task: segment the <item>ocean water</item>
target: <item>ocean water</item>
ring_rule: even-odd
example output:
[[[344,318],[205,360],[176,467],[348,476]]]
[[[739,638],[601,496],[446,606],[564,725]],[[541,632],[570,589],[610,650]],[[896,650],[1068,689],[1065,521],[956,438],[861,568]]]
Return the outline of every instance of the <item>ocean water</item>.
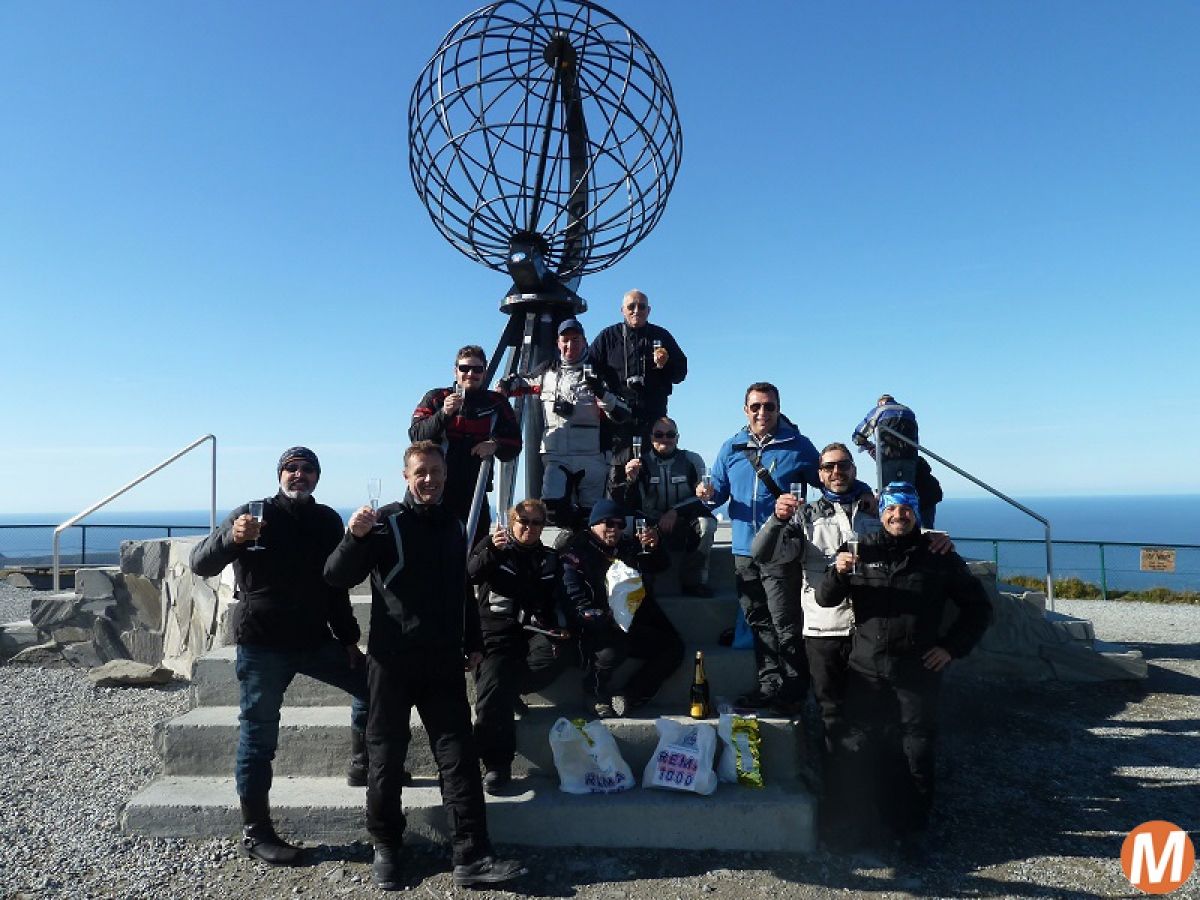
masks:
[[[1200,590],[1200,495],[1135,496],[1025,497],[1016,499],[1051,521],[1055,577],[1077,577],[1117,589],[1143,589],[1160,585],[1177,590]],[[998,560],[1002,574],[1024,574],[1043,579],[1046,567],[1042,525],[995,498],[949,498],[939,505],[935,526],[950,533],[963,556]],[[61,549],[65,561],[75,562],[85,555],[88,563],[114,563],[121,540],[164,536],[169,525],[175,534],[201,534],[207,530],[208,514],[204,509],[167,512],[99,512],[85,520],[86,530],[74,528],[63,534]],[[53,524],[68,518],[68,514],[28,513],[0,513],[0,564],[47,560],[51,553]],[[1147,573],[1140,571],[1140,547],[1157,544],[1177,547],[1175,573]],[[1093,545],[1074,545],[1072,541],[1108,541],[1103,550]],[[351,509],[338,510],[347,519]]]

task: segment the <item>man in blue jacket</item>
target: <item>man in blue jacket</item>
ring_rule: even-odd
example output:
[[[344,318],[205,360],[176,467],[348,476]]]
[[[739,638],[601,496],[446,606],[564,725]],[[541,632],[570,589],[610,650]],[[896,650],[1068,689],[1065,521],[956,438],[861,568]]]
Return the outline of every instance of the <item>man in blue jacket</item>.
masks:
[[[794,567],[776,570],[753,561],[751,547],[756,532],[773,513],[777,496],[790,490],[791,484],[802,483],[819,488],[818,467],[819,455],[813,443],[780,413],[779,390],[771,383],[759,382],[748,387],[743,407],[749,424],[722,445],[712,468],[712,486],[699,485],[695,494],[715,507],[729,500],[728,513],[732,523],[732,542],[738,599],[754,638],[758,683],[755,690],[737,699],[738,707],[769,708],[788,714],[803,700],[808,689],[808,670],[803,645],[799,574]]]

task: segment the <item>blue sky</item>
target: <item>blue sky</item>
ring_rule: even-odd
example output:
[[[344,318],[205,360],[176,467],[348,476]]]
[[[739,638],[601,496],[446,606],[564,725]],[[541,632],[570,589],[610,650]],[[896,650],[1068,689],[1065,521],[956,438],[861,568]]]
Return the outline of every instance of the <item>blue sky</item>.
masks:
[[[610,1],[607,6],[644,36],[670,74],[684,130],[683,165],[663,221],[618,266],[583,280],[589,334],[616,320],[621,293],[635,285],[650,294],[653,320],[671,329],[689,355],[692,372],[671,403],[686,445],[708,458],[741,424],[745,385],[766,378],[782,388],[784,410],[817,445],[845,438],[879,393],[887,390],[917,410],[925,444],[1011,494],[1199,493],[1196,353],[1200,241],[1199,5],[1089,2],[719,3],[702,0]],[[448,382],[453,350],[465,343],[496,345],[507,279],[453,251],[432,226],[407,176],[408,93],[442,37],[474,3],[7,2],[0,5],[0,310],[4,311],[0,512],[77,511],[205,432],[218,435],[221,508],[270,490],[278,451],[297,442],[316,448],[325,466],[319,497],[337,506],[362,501],[368,476],[382,475],[387,495],[399,493],[399,458],[413,406],[427,388]],[[121,502],[129,509],[200,508],[207,502],[207,462],[200,456],[143,485]],[[947,473],[947,494],[971,495],[970,485]]]

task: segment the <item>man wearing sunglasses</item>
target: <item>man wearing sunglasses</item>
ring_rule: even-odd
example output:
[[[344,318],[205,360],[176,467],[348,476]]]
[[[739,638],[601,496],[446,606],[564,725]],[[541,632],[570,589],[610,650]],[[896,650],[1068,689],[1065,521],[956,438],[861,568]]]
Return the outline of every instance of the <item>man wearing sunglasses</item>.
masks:
[[[351,696],[352,757],[347,781],[352,785],[366,785],[367,756],[364,735],[368,712],[368,690],[362,652],[358,648],[360,629],[353,614],[347,590],[330,586],[322,576],[325,560],[341,540],[344,527],[338,512],[312,499],[321,469],[314,451],[300,446],[285,450],[277,462],[278,493],[264,500],[261,520],[250,518],[248,503],[235,509],[224,522],[194,548],[189,561],[194,572],[203,577],[217,576],[229,563],[234,566],[238,602],[233,611],[232,628],[237,647],[236,669],[240,695],[239,733],[235,777],[244,822],[241,851],[272,865],[291,865],[297,863],[301,850],[281,840],[272,826],[268,800],[285,690],[297,674],[303,674],[347,691]]]
[[[591,344],[591,356],[615,371],[621,386],[620,394],[631,409],[631,418],[621,428],[622,445],[627,445],[633,435],[647,436],[654,422],[667,414],[669,397],[675,385],[682,383],[687,375],[687,358],[669,331],[648,321],[650,306],[647,296],[641,290],[631,290],[624,295],[621,305],[623,321],[602,329]]]
[[[616,559],[645,574],[663,571],[671,561],[653,527],[636,536],[626,534],[626,510],[611,499],[601,499],[592,509],[588,529],[575,535],[562,552],[563,580],[567,606],[573,616],[573,630],[579,634],[579,648],[584,670],[583,686],[588,713],[604,719],[624,715],[648,703],[683,660],[684,646],[681,637],[654,598],[651,585],[645,585],[646,593],[626,634],[616,623],[609,607],[606,574]],[[628,679],[618,695],[613,693],[612,678],[615,671],[630,656],[644,661]]]
[[[520,431],[510,404],[504,396],[485,387],[486,355],[481,347],[469,344],[458,351],[455,358],[454,381],[452,386],[432,389],[425,394],[415,409],[408,433],[411,441],[430,440],[441,445],[445,451],[448,474],[443,503],[466,524],[468,519],[480,467],[484,458],[493,457],[502,461],[515,459],[522,447]],[[490,520],[489,506],[483,501],[475,538],[480,539],[487,533]]]
[[[683,551],[679,576],[682,593],[688,596],[710,598],[714,595],[708,584],[708,564],[717,523],[709,510],[695,495],[696,488],[707,469],[700,455],[678,447],[679,432],[674,420],[665,416],[655,421],[650,434],[650,451],[635,459],[631,447],[619,451],[614,458],[609,493],[613,499],[655,525],[669,550]]]
[[[739,603],[753,637],[757,669],[757,688],[737,698],[737,706],[753,709],[768,708],[788,715],[802,703],[808,691],[808,670],[803,643],[799,575],[794,565],[779,567],[761,565],[752,558],[752,540],[759,529],[774,512],[776,497],[791,490],[792,483],[820,487],[816,447],[780,412],[779,390],[769,382],[752,383],[745,394],[744,411],[749,423],[722,446],[712,467],[712,486],[697,488],[696,495],[716,507],[728,500],[728,514],[732,523],[732,546]]]
[[[540,540],[547,521],[547,508],[541,500],[525,499],[509,510],[507,527],[501,526],[476,546],[467,564],[468,577],[477,588],[485,657],[475,670],[476,697],[474,735],[484,769],[483,788],[489,794],[499,793],[511,780],[511,770],[516,748],[514,712],[521,703],[520,695],[539,691],[554,681],[566,661],[569,635],[561,626],[558,600],[561,572],[558,554]]]

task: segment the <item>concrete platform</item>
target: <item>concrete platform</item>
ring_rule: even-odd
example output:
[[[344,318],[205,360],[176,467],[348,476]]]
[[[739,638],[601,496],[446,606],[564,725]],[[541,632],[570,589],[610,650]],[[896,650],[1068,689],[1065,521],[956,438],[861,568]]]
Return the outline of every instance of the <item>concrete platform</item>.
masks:
[[[711,797],[637,788],[619,795],[579,796],[559,792],[555,779],[517,779],[509,796],[487,798],[489,832],[495,842],[514,845],[632,847],[811,852],[815,849],[815,800],[805,792],[776,785],[758,789],[722,784]],[[127,803],[119,815],[122,831],[152,836],[201,838],[234,836],[241,826],[232,778],[162,776],[145,787]],[[282,835],[312,843],[340,843],[367,839],[364,827],[365,789],[347,787],[342,780],[330,778],[276,778],[271,795],[273,818]],[[438,787],[432,780],[420,779],[403,793],[409,823],[408,840],[446,842],[447,830]]]
[[[687,708],[695,649],[704,649],[706,670],[713,696],[731,699],[754,688],[756,671],[752,651],[713,646],[696,647],[692,645],[679,668],[664,684],[650,705],[638,711],[644,715],[677,714]],[[191,694],[193,706],[233,706],[240,700],[235,668],[236,648],[231,646],[213,650],[197,660],[193,668]],[[583,714],[582,671],[569,665],[556,681],[543,691],[525,696],[530,706],[555,706],[571,717]],[[297,676],[285,694],[285,706],[335,706],[347,703],[346,693],[306,676]],[[625,680],[641,662],[629,659],[617,672],[613,681],[618,693]],[[468,675],[468,694],[473,697],[473,686]]]
[[[168,775],[228,775],[234,768],[238,735],[238,708],[229,706],[197,708],[157,726],[154,741]],[[282,712],[279,743],[273,771],[284,776],[343,777],[349,756],[349,707],[285,707]],[[808,775],[807,750],[798,727],[785,718],[760,718],[764,777],[771,783],[794,784]],[[556,776],[548,736],[560,713],[552,709],[535,710],[517,723],[517,755],[513,767],[515,776]],[[653,718],[620,718],[604,722],[613,735],[624,758],[638,774],[653,755],[658,742]],[[423,725],[414,711],[407,766],[415,776],[435,778],[438,772]],[[692,721],[681,716],[672,716],[677,721]]]

